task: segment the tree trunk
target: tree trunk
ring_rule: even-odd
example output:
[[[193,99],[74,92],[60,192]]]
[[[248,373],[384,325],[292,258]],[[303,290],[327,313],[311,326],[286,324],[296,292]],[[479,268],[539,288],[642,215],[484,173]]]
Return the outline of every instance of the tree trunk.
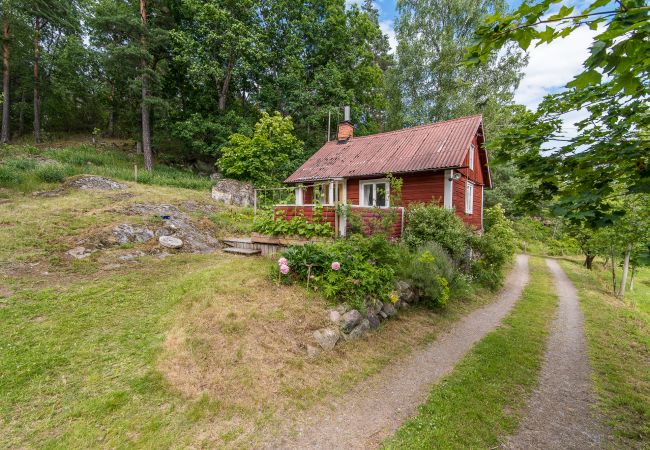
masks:
[[[141,61],[142,69],[142,103],[141,107],[142,145],[144,156],[144,166],[146,171],[151,171],[153,166],[151,144],[150,115],[150,106],[147,101],[149,96],[149,81],[147,71],[147,61],[144,56]],[[146,45],[145,30],[147,23],[146,0],[140,0],[140,10],[142,30],[142,36],[141,41],[143,54],[146,50]]]
[[[625,251],[624,261],[623,268],[622,276],[620,286],[619,296],[624,297],[627,283],[627,279],[629,268],[630,255],[632,246],[628,244]]]
[[[34,60],[33,75],[34,79],[33,96],[34,120],[34,139],[36,143],[39,143],[41,139],[40,133],[41,127],[41,110],[40,87],[39,65],[40,55],[40,35],[41,21],[39,17],[35,18],[34,33],[34,38],[33,42],[34,48]]]
[[[616,294],[616,281],[615,262],[614,253],[613,249],[610,249],[611,270],[612,274],[613,289],[613,293]]]
[[[605,258],[603,263],[602,266],[603,269],[607,267],[609,260],[609,256],[608,254]]]
[[[636,271],[636,265],[633,265],[630,279],[629,291],[632,292],[634,291],[634,279]]]
[[[231,78],[234,65],[234,60],[235,60],[234,56],[231,56],[228,61],[228,65],[226,71],[225,77],[222,85],[219,97],[218,108],[220,111],[224,111],[226,107],[227,96],[228,96],[229,85]]]
[[[21,95],[21,100],[19,112],[18,129],[18,136],[22,136],[23,135],[25,130],[24,121],[24,111],[26,103],[26,97],[25,90],[23,87]]]
[[[111,84],[110,104],[109,115],[108,119],[107,136],[110,137],[114,137],[114,131],[115,109],[115,85]]]
[[[585,255],[585,260],[583,265],[588,269],[591,270],[593,261],[595,259],[595,255]]]
[[[7,144],[10,139],[9,125],[10,103],[10,77],[9,54],[9,49],[10,29],[8,19],[5,17],[3,25],[3,99],[2,122],[2,128],[0,138],[0,143]]]

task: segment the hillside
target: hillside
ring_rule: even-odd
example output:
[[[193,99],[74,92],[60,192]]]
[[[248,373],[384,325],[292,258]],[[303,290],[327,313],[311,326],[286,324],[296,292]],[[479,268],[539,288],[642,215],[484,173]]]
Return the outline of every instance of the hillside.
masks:
[[[0,191],[0,274],[3,280],[0,293],[0,318],[4,331],[0,339],[0,412],[9,420],[0,422],[3,445],[10,447],[99,447],[189,445],[206,446],[251,442],[326,395],[337,395],[421,343],[426,342],[464,311],[481,303],[458,302],[442,313],[411,309],[354,345],[343,345],[317,359],[308,359],[305,346],[314,330],[326,324],[328,303],[299,286],[278,286],[269,278],[269,259],[233,257],[219,251],[219,237],[245,231],[250,221],[250,211],[212,203],[208,190],[141,184],[116,175],[112,181],[87,175],[72,176],[59,183],[38,181],[39,167],[52,165],[69,171],[87,168],[89,173],[120,175],[120,166],[106,163],[101,152],[92,165],[83,159],[92,153],[70,149],[43,152],[13,148],[8,163],[26,166],[20,185]],[[159,233],[172,223],[182,227],[174,231],[186,242],[179,250],[162,248],[155,237],[140,243],[119,241],[124,226]],[[77,155],[78,164],[50,162],[68,160]],[[171,180],[178,180],[173,169],[167,169]],[[131,157],[110,153],[115,160]]]

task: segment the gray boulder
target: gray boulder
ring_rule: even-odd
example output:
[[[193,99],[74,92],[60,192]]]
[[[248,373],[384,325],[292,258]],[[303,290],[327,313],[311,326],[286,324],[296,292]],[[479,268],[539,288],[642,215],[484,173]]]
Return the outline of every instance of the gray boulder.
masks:
[[[339,332],[335,328],[327,327],[329,328],[324,328],[314,331],[313,336],[315,340],[320,346],[323,350],[327,351],[332,350],[335,346],[339,339]]]
[[[374,329],[378,328],[380,324],[380,316],[377,314],[379,313],[371,312],[367,315],[367,319],[371,328]]]
[[[82,246],[79,246],[74,248],[67,251],[67,254],[71,256],[76,259],[83,259],[89,256],[90,256],[92,251]]]
[[[118,243],[122,244],[133,243],[140,243],[148,241],[154,237],[154,233],[150,230],[143,226],[127,224],[119,224],[113,228],[112,232]]]
[[[363,320],[361,313],[357,310],[351,310],[342,315],[340,325],[342,330],[346,333],[352,332],[353,327],[354,328]]]
[[[107,178],[98,176],[81,176],[72,180],[67,184],[71,187],[84,190],[117,190],[126,188],[127,186]]]
[[[167,235],[163,236],[160,236],[158,240],[159,240],[160,245],[164,246],[163,247],[175,249],[180,248],[183,246],[183,241],[180,239],[172,236],[168,236]]]
[[[341,313],[338,312],[340,311],[334,310],[330,310],[328,314],[328,317],[330,321],[334,324],[338,324],[341,318]]]
[[[396,284],[396,289],[400,300],[404,302],[410,303],[416,301],[416,296],[413,288],[408,282],[399,280]]]
[[[345,340],[352,340],[357,339],[363,336],[370,328],[370,323],[368,319],[363,319],[349,334],[345,336]]]
[[[392,317],[396,315],[397,311],[393,304],[384,301],[382,310],[388,317]]]
[[[212,198],[217,201],[230,205],[243,206],[252,206],[254,202],[254,188],[252,184],[230,179],[218,179],[212,189]]]

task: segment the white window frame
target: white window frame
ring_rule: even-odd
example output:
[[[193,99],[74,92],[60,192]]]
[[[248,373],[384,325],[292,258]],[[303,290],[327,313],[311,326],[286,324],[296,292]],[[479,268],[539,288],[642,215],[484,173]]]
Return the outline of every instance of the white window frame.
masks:
[[[473,214],[474,187],[473,183],[469,181],[466,182],[465,201],[465,214],[469,215]]]
[[[474,155],[475,153],[475,149],[474,144],[470,144],[469,159],[469,168],[470,170],[474,170],[474,159],[475,159]]]
[[[386,206],[381,206],[378,208],[390,208],[390,183],[388,179],[382,178],[383,179],[363,180],[359,181],[359,206],[364,207],[376,207],[376,185],[382,183],[387,186],[386,195]],[[365,185],[373,185],[373,201],[374,205],[369,205],[365,204],[365,197],[363,194]]]

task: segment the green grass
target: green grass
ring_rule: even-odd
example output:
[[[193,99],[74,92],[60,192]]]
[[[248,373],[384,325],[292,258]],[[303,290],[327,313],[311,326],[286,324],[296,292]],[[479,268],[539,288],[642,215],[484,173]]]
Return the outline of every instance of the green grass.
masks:
[[[650,441],[650,271],[647,267],[637,274],[633,292],[627,292],[624,300],[611,295],[611,282],[609,270],[600,270],[600,264],[594,264],[594,270],[590,271],[574,261],[563,261],[562,265],[578,291],[585,318],[585,329],[589,347],[589,354],[594,373],[594,379],[600,402],[600,408],[611,431],[611,448],[648,448]]]
[[[538,258],[530,258],[531,279],[521,298],[502,326],[481,340],[444,381],[434,387],[426,403],[420,407],[418,415],[405,423],[383,446],[387,449],[420,449],[495,448],[505,435],[510,434],[516,430],[525,401],[537,382],[548,332],[548,327],[557,303],[557,299],[545,262]]]
[[[0,147],[0,187],[10,188],[25,192],[30,192],[61,181],[68,176],[80,174],[92,174],[127,181],[135,181],[134,165],[138,165],[139,169],[137,182],[144,184],[175,187],[199,190],[208,190],[212,185],[211,180],[188,171],[159,164],[150,172],[143,171],[143,160],[141,156],[115,150],[98,149],[89,145],[80,145],[62,149],[41,150],[30,146],[14,146],[6,145]],[[39,161],[35,157],[46,158],[55,162]]]

